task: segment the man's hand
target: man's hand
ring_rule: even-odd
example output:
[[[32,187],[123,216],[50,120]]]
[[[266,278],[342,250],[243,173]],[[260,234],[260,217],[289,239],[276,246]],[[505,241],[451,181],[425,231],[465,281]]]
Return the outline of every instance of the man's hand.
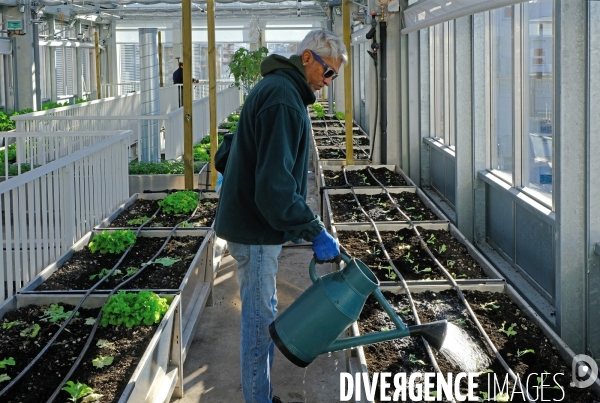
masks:
[[[317,262],[324,262],[330,260],[332,260],[339,255],[339,242],[328,233],[326,229],[323,229],[321,233],[312,241],[312,246]]]

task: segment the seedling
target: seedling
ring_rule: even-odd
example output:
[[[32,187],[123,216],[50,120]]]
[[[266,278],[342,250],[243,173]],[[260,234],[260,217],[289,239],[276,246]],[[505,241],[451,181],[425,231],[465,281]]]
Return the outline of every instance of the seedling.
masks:
[[[411,259],[410,256],[410,252],[408,252],[405,256],[404,254],[404,259],[408,262],[412,264],[413,262],[414,264],[414,259]],[[418,265],[417,266],[418,268]]]
[[[96,320],[96,319],[92,317],[89,317],[85,319],[85,325],[86,325],[90,326],[95,324]]]
[[[138,269],[133,267],[129,267],[131,268],[128,268],[125,276],[123,277],[127,277],[131,276],[135,274],[140,270]]]
[[[439,253],[437,254],[441,254],[445,252],[446,250],[447,249],[445,244],[443,244],[438,248],[437,249],[433,248]]]
[[[495,400],[498,402],[509,402],[510,400],[509,394],[507,393],[501,393],[497,395],[496,394]]]
[[[413,270],[416,274],[432,272],[432,269],[429,267],[422,269],[424,270],[419,270],[419,264],[417,264],[414,268],[413,266]]]
[[[6,358],[1,361],[0,362],[0,369],[2,369],[6,368],[7,365],[13,366],[15,365],[15,361],[13,357],[8,357],[10,358]]]
[[[535,353],[533,349],[522,350],[518,349],[517,352],[516,356],[519,358],[528,353],[536,354]]]
[[[447,260],[447,264],[448,268],[452,269],[455,264],[455,261],[453,260]]]
[[[0,374],[0,382],[2,382],[7,381],[11,379],[11,377],[9,377],[5,372],[4,374]]]
[[[516,327],[516,323],[514,323],[507,329],[504,328],[506,322],[503,322],[502,326],[499,330],[499,332],[505,333],[507,336],[508,337],[513,336],[517,334],[517,331],[513,329]]]
[[[182,258],[177,258],[163,257],[165,258],[160,258],[156,259],[152,262],[150,263],[160,264],[164,266],[165,267],[169,267],[182,260],[180,259]]]
[[[26,323],[24,322],[23,322],[16,320],[18,321],[8,322],[4,322],[2,325],[2,329],[7,329],[7,330],[12,328],[12,327],[16,325],[21,325]]]
[[[101,355],[96,358],[92,360],[92,365],[97,368],[103,368],[103,367],[111,365],[113,363],[114,357],[110,356],[103,356]]]
[[[452,322],[456,325],[460,327],[462,327],[465,323],[466,322],[465,319],[461,318],[459,318],[453,321]]]
[[[130,246],[134,244],[136,240],[136,236],[134,232],[130,230],[118,230],[107,232],[105,229],[102,233],[94,236],[88,246],[92,253],[100,252],[101,254],[112,253],[110,254],[122,253]]]
[[[488,401],[488,393],[486,392],[481,391],[478,393],[482,395],[483,396],[478,398],[478,402],[483,402]]]
[[[92,275],[89,278],[89,280],[93,280],[97,278],[100,279],[100,278],[104,278],[110,271],[109,269],[105,268],[103,268],[99,273]],[[112,276],[115,276],[119,274],[122,274],[121,270],[117,269],[112,273]]]
[[[417,364],[426,365],[426,364],[423,360],[417,359],[415,355],[413,354],[409,354],[408,360],[413,364]]]
[[[41,329],[40,325],[36,324],[27,327],[20,332],[20,336],[22,337],[26,337],[35,338],[38,334],[40,329]]]
[[[455,275],[457,274],[453,272],[452,275],[453,278],[457,279],[461,278],[465,278],[468,276],[465,274]]]
[[[393,268],[390,266],[383,266],[379,265],[379,270],[387,270],[388,273],[384,276],[391,280],[395,280],[397,277],[396,273],[394,271],[393,273]]]
[[[491,311],[495,309],[499,309],[501,307],[498,305],[496,305],[497,301],[493,301],[482,304],[480,304],[480,307],[485,310],[489,310]]]
[[[384,327],[380,328],[380,331],[386,331],[390,330],[389,327],[385,326],[387,327]]]
[[[149,217],[145,216],[141,217],[132,219],[127,221],[127,224],[130,225],[140,225],[144,223],[149,220]]]
[[[180,228],[193,228],[194,226],[194,224],[192,223],[190,223],[186,221],[186,222],[181,223],[179,227]]]
[[[409,315],[411,313],[411,309],[409,308],[407,308],[403,310],[400,310],[397,312],[405,316]]]
[[[81,399],[86,398],[81,402],[85,401],[92,402],[99,399],[104,395],[95,394],[93,389],[85,384],[79,382],[75,383],[72,381],[68,381],[62,389],[69,393],[71,396],[69,399],[71,402],[76,403]]]
[[[56,304],[51,304],[48,309],[45,310],[40,318],[43,321],[47,321],[51,323],[55,323],[59,321],[65,320],[71,315],[72,311],[64,312],[64,306],[60,306]],[[76,316],[80,315],[77,311]]]
[[[97,347],[101,348],[105,348],[113,350],[115,349],[114,343],[112,342],[110,342],[104,339],[100,339],[96,344]]]
[[[481,375],[488,373],[491,373],[495,372],[491,369],[487,369],[483,371],[478,374]]]
[[[406,209],[406,210],[411,211],[411,210],[415,210],[415,207],[409,207],[407,208]]]

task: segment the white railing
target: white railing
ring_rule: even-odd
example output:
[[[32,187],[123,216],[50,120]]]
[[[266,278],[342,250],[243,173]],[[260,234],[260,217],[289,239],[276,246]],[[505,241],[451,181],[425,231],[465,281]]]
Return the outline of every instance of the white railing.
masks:
[[[140,82],[118,83],[105,83],[101,84],[101,95],[103,98],[112,97],[123,95],[134,92],[140,91]]]
[[[79,133],[88,136],[104,136],[104,140],[9,180],[0,183],[0,280],[0,301],[13,295],[112,212],[129,197],[128,186],[128,139],[132,133],[124,131],[117,133]],[[38,137],[63,137],[73,133],[37,133]],[[13,133],[18,136],[24,133]]]
[[[17,121],[17,127],[23,127],[27,130],[18,131],[54,132],[59,131],[75,132],[86,131],[107,131],[130,130],[132,134],[130,144],[140,143],[141,125],[142,120],[156,120],[161,128],[161,147],[164,151],[166,160],[176,159],[183,155],[183,108],[177,108],[170,112],[155,116],[140,116],[138,111],[127,116],[119,115],[59,116],[37,113],[10,117]],[[58,146],[71,147],[76,138],[70,138],[58,143],[54,140],[50,142],[44,142],[44,149],[40,150],[41,144],[38,140],[30,145],[28,139],[24,137],[17,146],[17,168],[23,163],[41,165],[56,158]],[[194,121],[193,138],[194,143],[201,141],[209,132],[209,106],[208,97],[193,102],[193,115]],[[217,121],[222,121],[233,111],[237,110],[241,104],[241,91],[236,87],[229,87],[217,94]],[[177,86],[161,88],[161,106],[165,103],[162,97],[178,97]],[[101,139],[92,137],[88,139],[76,139],[82,144],[87,141],[87,145]],[[8,167],[7,160],[0,162]],[[15,137],[12,132],[5,134]]]

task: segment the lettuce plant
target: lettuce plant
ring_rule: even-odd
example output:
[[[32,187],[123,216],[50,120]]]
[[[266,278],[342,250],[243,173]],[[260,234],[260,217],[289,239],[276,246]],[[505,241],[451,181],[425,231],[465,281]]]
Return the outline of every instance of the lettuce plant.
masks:
[[[92,253],[100,252],[102,254],[110,253],[114,254],[123,252],[130,246],[134,244],[136,240],[136,236],[134,232],[130,230],[118,230],[107,232],[105,229],[101,234],[95,235],[92,240],[88,245],[88,247]]]
[[[159,205],[165,213],[178,215],[179,214],[187,214],[192,212],[197,207],[199,196],[196,192],[188,190],[184,191],[180,191],[170,194],[164,199],[158,202]]]
[[[168,309],[167,299],[161,298],[153,292],[146,291],[142,291],[138,293],[128,293],[120,290],[116,295],[111,296],[102,308],[102,316],[100,324],[103,328],[109,325],[115,326],[124,325],[129,328],[141,325],[151,325],[160,322],[162,318]]]

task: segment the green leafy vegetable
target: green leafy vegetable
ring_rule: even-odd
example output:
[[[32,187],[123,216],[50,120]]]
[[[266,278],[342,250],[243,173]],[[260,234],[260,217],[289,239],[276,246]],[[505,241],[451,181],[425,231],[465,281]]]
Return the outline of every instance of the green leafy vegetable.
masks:
[[[114,343],[112,342],[110,342],[104,339],[100,339],[96,344],[99,348],[104,348],[114,350],[115,348]]]
[[[117,230],[108,232],[105,229],[102,233],[94,236],[88,246],[92,253],[100,252],[102,254],[110,253],[115,254],[124,252],[127,248],[135,243],[136,239],[135,233],[130,230]]]
[[[42,316],[40,317],[42,321],[48,321],[52,323],[55,323],[59,321],[65,320],[71,315],[72,311],[65,312],[64,307],[56,304],[51,304],[48,309],[44,311]],[[78,313],[75,314],[78,316]]]
[[[166,267],[169,267],[178,262],[182,260],[180,258],[176,258],[174,259],[169,257],[165,257],[163,258],[159,258],[154,260],[152,263],[155,263],[160,264]]]
[[[129,328],[139,325],[151,325],[159,322],[168,309],[167,299],[158,297],[155,293],[147,291],[142,291],[138,293],[129,293],[119,290],[118,294],[111,296],[102,309],[103,313],[100,323],[104,328],[110,324],[115,326],[124,325]]]
[[[7,365],[13,366],[15,365],[15,361],[13,357],[8,357],[10,358],[6,358],[1,361],[0,362],[0,369],[2,369],[6,368]]]
[[[5,372],[4,374],[0,374],[0,382],[2,382],[7,381],[11,379],[10,375],[9,377]]]
[[[164,199],[158,202],[158,204],[166,214],[187,214],[192,212],[197,206],[199,198],[198,193],[190,190],[180,191],[170,194]]]
[[[94,390],[90,387],[85,384],[79,382],[75,383],[72,381],[68,381],[65,387],[61,389],[67,392],[71,395],[70,401],[76,403],[80,399],[84,398],[87,396],[94,395],[95,400],[82,400],[82,402],[89,401],[89,402],[97,400],[103,396],[98,394],[94,394]]]
[[[149,217],[145,216],[141,217],[132,219],[127,221],[127,224],[130,225],[140,225],[144,223],[149,220]]]
[[[92,365],[97,368],[103,368],[103,367],[111,365],[113,363],[114,357],[110,356],[103,356],[101,355],[96,358],[92,360]]]
[[[20,332],[20,336],[25,337],[35,338],[38,334],[41,327],[37,324],[32,324],[34,325],[29,326]]]
[[[109,269],[105,268],[103,268],[99,273],[92,275],[89,278],[89,280],[93,280],[96,278],[100,279],[101,278],[105,277],[110,271]],[[121,270],[117,269],[112,273],[112,276],[116,276],[117,275],[122,274]]]

